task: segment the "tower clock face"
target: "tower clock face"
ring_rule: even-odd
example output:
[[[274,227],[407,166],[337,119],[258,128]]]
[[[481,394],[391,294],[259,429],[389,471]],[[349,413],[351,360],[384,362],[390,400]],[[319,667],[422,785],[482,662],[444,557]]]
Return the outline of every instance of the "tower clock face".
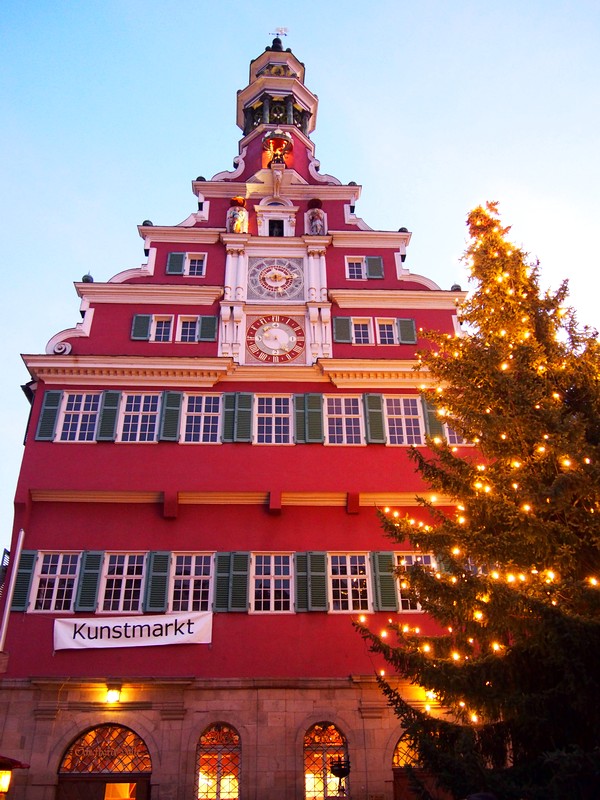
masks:
[[[258,318],[247,327],[246,340],[247,349],[256,360],[265,363],[290,363],[301,356],[304,352],[306,339],[304,330],[300,323],[293,319],[284,315],[266,315]]]
[[[276,301],[281,300],[295,300],[304,298],[304,276],[302,259],[270,258],[251,258],[249,262],[248,283],[248,299]]]

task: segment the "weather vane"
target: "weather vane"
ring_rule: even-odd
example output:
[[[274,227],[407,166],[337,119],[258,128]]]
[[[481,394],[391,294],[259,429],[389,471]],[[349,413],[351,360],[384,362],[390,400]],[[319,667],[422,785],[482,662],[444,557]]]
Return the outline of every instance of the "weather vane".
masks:
[[[287,36],[289,30],[285,27],[280,27],[275,29],[276,30],[268,35],[272,36],[276,36],[280,37],[283,36]]]

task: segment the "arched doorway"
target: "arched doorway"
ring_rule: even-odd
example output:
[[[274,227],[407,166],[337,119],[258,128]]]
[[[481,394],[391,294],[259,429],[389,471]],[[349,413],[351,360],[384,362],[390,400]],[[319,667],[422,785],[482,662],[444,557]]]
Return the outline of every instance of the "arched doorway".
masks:
[[[348,781],[347,774],[343,778],[340,773],[346,770],[339,770],[339,765],[347,765],[349,770],[349,763],[346,739],[333,723],[326,722],[314,724],[306,733],[304,739],[304,761],[305,795],[306,800],[324,800],[328,798],[344,796],[349,798]]]
[[[200,738],[197,749],[196,766],[197,795],[198,800],[238,800],[240,784],[240,770],[241,750],[239,733],[232,727],[223,723],[217,723],[205,729]]]
[[[104,724],[89,730],[77,738],[65,752],[59,770],[57,800],[150,800],[151,758],[144,741],[131,729],[115,724]]]

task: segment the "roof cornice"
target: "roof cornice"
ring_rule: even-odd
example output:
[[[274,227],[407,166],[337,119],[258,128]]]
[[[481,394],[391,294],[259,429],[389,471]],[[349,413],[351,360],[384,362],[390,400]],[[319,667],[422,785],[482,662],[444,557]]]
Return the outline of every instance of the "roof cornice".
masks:
[[[75,283],[76,290],[79,296],[90,303],[139,304],[189,305],[210,306],[223,296],[223,288],[219,286],[198,286],[187,283],[180,285],[123,284],[105,283],[83,283]]]
[[[431,290],[415,291],[362,289],[329,289],[328,294],[331,301],[335,303],[341,308],[371,308],[378,309],[382,308],[407,309],[421,308],[436,309],[453,309],[465,299],[468,293],[460,291]]]
[[[329,230],[329,234],[333,236],[332,243],[333,247],[358,247],[385,248],[406,246],[409,244],[412,234],[407,231],[397,232],[369,230],[355,230],[333,231]]]

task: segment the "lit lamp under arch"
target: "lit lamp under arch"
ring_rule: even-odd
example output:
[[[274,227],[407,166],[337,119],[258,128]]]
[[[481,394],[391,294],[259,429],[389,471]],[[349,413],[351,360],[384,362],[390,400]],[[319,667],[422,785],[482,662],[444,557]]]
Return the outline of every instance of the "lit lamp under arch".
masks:
[[[30,765],[4,756],[0,756],[0,800],[4,800],[11,784],[12,772],[15,769],[28,769]]]

